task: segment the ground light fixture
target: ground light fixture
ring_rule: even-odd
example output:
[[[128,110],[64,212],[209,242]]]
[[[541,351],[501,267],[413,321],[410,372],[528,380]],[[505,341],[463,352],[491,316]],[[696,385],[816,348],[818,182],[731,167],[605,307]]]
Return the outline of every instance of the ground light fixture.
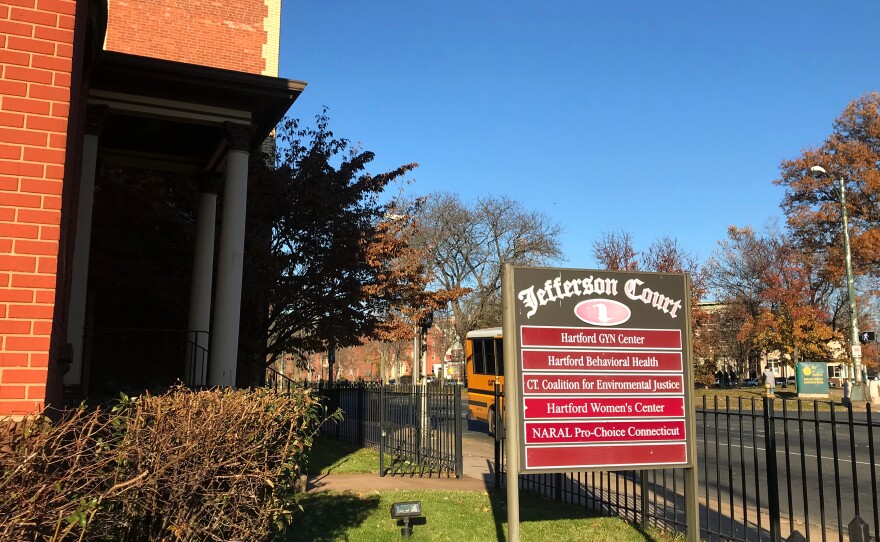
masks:
[[[422,516],[422,506],[420,501],[408,501],[406,502],[399,502],[391,504],[391,518],[397,520],[402,521],[401,536],[408,539],[412,534],[413,530],[409,520]]]

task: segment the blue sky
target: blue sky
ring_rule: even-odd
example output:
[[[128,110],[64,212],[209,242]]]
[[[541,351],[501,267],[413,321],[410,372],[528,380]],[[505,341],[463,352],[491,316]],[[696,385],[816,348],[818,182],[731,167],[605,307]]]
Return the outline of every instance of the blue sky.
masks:
[[[373,173],[411,162],[420,162],[406,193],[455,192],[467,201],[486,194],[506,195],[548,215],[565,230],[561,238],[566,267],[593,267],[592,244],[604,231],[629,230],[639,250],[666,234],[703,261],[710,256],[730,225],[763,227],[770,219],[783,220],[779,205],[784,191],[773,185],[780,161],[822,142],[848,101],[880,87],[880,48],[875,27],[880,19],[880,1],[746,1],[630,2],[484,0],[432,2],[331,0],[312,2],[285,0],[282,12],[280,76],[309,83],[289,114],[309,122],[325,105],[329,107],[332,131],[376,153]]]

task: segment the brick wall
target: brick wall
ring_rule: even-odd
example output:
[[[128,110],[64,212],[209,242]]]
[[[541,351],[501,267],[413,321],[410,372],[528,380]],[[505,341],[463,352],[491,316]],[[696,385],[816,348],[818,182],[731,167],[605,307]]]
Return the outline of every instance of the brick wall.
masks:
[[[69,108],[75,8],[76,0],[5,0],[0,7],[0,165],[0,417],[25,415],[41,410],[45,399],[55,293],[61,201]]]
[[[274,77],[278,77],[279,73],[280,26],[281,20],[281,0],[265,0],[267,11],[267,15],[264,24],[264,28],[267,33],[267,39],[263,46],[263,57],[265,61],[265,66],[262,72],[263,75]]]
[[[280,18],[280,10],[271,9],[279,0],[109,0],[107,39],[105,46],[107,50],[257,74],[263,74],[274,66],[263,55],[276,55],[274,68],[277,72],[277,46],[264,49],[269,39],[269,31],[274,27],[266,22],[269,16]]]

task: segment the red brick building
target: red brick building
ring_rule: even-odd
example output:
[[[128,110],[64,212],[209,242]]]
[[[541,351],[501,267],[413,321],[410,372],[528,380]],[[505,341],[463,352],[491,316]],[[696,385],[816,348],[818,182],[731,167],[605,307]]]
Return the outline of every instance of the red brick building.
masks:
[[[305,87],[304,83],[277,78],[281,0],[8,0],[0,6],[0,288],[0,417],[30,415],[47,405],[99,394],[104,387],[134,387],[182,379],[192,384],[229,385],[235,384],[249,159]],[[139,248],[143,230],[170,231],[167,244]],[[164,206],[141,208],[161,189]],[[185,290],[172,292],[160,284],[185,283]],[[166,217],[181,217],[172,232]]]
[[[399,381],[401,377],[417,377],[419,373],[419,365],[413,372],[413,341],[394,342],[366,341],[361,346],[339,349],[335,353],[336,360],[333,368],[334,380]],[[428,375],[439,378],[445,373],[446,380],[460,380],[464,378],[464,356],[461,345],[450,339],[451,329],[447,329],[446,338],[440,325],[429,329],[425,343],[422,347]],[[282,361],[276,363],[276,368],[289,377],[295,380],[308,380],[315,381],[328,379],[330,370],[327,353],[310,355],[305,368],[298,367],[293,357],[287,354]]]

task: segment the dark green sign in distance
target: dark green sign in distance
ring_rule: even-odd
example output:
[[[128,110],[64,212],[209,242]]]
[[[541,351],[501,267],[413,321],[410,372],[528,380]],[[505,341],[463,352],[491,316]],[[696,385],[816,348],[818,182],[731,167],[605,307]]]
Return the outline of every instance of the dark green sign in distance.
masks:
[[[829,395],[829,388],[827,364],[822,362],[798,362],[796,365],[796,378],[798,397],[815,398],[827,398]]]

